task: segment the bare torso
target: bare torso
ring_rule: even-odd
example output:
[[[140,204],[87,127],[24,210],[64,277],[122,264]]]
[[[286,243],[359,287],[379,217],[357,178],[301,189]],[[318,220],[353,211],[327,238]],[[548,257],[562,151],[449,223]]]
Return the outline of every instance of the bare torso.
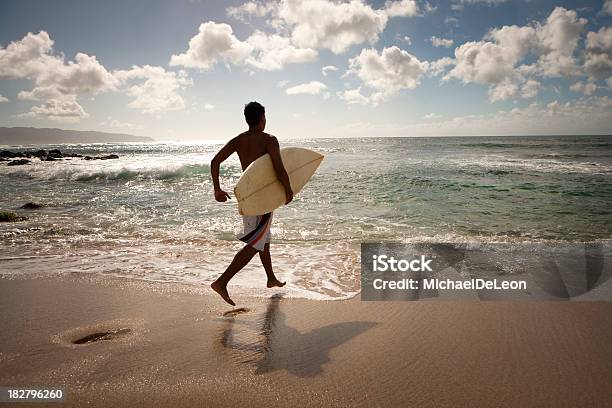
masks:
[[[269,154],[271,159],[274,170],[286,193],[286,204],[292,201],[293,197],[289,177],[282,161],[278,140],[273,136],[263,132],[262,130],[251,129],[230,140],[214,157],[211,162],[211,172],[213,183],[215,198],[218,202],[223,202],[230,198],[229,194],[223,191],[220,186],[219,174],[220,164],[233,154],[234,152],[238,154],[243,172],[253,162],[265,154]]]
[[[272,140],[272,136],[266,133],[259,131],[253,131],[249,130],[237,136],[234,140],[234,146],[241,162],[242,170],[244,170],[254,161],[268,152],[268,145]]]

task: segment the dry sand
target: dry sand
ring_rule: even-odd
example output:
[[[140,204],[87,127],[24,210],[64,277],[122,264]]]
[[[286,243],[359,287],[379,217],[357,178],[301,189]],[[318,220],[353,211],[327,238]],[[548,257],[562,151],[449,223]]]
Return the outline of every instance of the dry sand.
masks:
[[[612,405],[612,302],[362,302],[358,300],[327,302],[280,298],[269,289],[270,299],[233,297],[244,310],[223,315],[232,309],[204,288],[93,277],[66,276],[29,279],[0,279],[1,326],[0,331],[0,386],[64,387],[68,395],[64,406],[222,407],[229,406],[286,406],[527,407],[603,407]],[[130,328],[112,339],[79,345],[71,342],[88,334]]]

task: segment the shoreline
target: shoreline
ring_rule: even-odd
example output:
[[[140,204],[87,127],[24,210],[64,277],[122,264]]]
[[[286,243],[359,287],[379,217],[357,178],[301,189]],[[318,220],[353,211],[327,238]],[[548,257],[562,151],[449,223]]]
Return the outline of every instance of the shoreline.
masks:
[[[320,301],[277,297],[272,290],[268,298],[250,298],[233,294],[239,308],[232,308],[211,294],[206,286],[198,290],[186,285],[75,275],[30,278],[0,277],[0,303],[3,311],[1,336],[0,379],[1,386],[63,386],[68,394],[62,406],[231,406],[285,406],[289,404],[307,406],[530,406],[603,406],[612,399],[609,381],[612,377],[610,340],[612,336],[612,302],[425,302],[360,302],[358,298],[342,301]],[[91,333],[123,330],[109,339],[85,344],[71,343]]]

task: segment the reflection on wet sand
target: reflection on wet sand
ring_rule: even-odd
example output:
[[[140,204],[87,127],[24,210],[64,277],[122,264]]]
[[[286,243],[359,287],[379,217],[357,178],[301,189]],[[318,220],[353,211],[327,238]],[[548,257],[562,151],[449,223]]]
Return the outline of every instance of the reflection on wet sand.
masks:
[[[254,322],[236,320],[234,317],[225,320],[226,324],[221,332],[221,344],[226,348],[239,353],[234,356],[244,363],[255,364],[255,373],[260,374],[284,369],[293,374],[300,377],[312,377],[322,373],[324,363],[330,362],[330,351],[371,328],[378,323],[360,321],[344,322],[328,325],[303,333],[287,325],[285,315],[280,309],[282,295],[274,295],[270,299],[265,313]]]

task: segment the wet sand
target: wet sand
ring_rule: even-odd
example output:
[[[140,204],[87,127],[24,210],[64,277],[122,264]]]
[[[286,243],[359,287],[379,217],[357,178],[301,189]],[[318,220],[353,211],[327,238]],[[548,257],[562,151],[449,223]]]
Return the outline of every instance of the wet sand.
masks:
[[[269,298],[234,297],[239,307],[231,308],[206,288],[86,276],[67,276],[30,279],[0,279],[0,386],[64,387],[68,396],[63,406],[189,407],[273,406],[411,406],[420,407],[609,406],[612,400],[612,302],[362,302],[358,299],[331,302],[285,299],[268,290]],[[95,341],[73,344],[78,339]]]

